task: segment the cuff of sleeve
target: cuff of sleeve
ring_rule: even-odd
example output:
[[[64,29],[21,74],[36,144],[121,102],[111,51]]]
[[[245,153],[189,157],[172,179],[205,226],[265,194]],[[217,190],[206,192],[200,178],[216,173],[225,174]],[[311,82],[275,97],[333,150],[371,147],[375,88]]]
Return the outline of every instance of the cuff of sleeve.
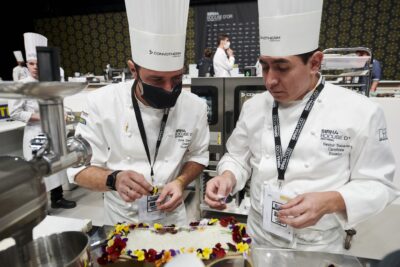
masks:
[[[25,111],[21,113],[21,117],[23,121],[23,122],[27,123],[30,119],[33,113],[34,112]]]
[[[231,171],[234,175],[236,180],[236,184],[232,191],[231,195],[233,195],[237,193],[239,191],[243,189],[246,183],[246,181],[241,173],[241,170],[237,167],[235,163],[231,162],[223,162],[222,164],[218,165],[217,170],[218,175],[220,175],[225,171]]]
[[[67,175],[69,183],[73,183],[76,184],[75,179],[76,175],[81,172],[81,171],[87,167],[88,166],[80,166],[82,167],[72,168],[68,168],[67,171]]]
[[[208,166],[209,162],[209,158],[208,154],[205,158],[205,156],[192,156],[186,159],[185,162],[195,162],[200,164],[204,166]]]

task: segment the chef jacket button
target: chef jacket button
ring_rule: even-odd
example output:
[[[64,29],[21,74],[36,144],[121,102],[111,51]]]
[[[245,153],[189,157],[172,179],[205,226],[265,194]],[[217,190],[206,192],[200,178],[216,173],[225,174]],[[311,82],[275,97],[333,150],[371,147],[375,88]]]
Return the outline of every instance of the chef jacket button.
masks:
[[[268,153],[267,155],[266,153],[265,158],[269,159],[271,157]]]
[[[131,134],[133,133],[129,132],[127,133],[128,137],[131,137],[133,135]]]
[[[267,128],[268,130],[272,130],[272,126],[270,125],[268,125]]]
[[[167,163],[169,161],[166,159],[163,161]]]
[[[304,166],[305,168],[309,168],[310,167],[309,163],[305,163]]]
[[[130,155],[129,157],[128,155],[126,158],[127,161],[130,161],[131,159]]]
[[[311,131],[311,133],[310,131],[311,135],[315,136],[316,135],[315,131]]]
[[[128,108],[133,109],[133,105],[132,104],[128,106],[130,107]]]
[[[318,98],[317,101],[319,103],[323,102],[322,101],[322,99]]]

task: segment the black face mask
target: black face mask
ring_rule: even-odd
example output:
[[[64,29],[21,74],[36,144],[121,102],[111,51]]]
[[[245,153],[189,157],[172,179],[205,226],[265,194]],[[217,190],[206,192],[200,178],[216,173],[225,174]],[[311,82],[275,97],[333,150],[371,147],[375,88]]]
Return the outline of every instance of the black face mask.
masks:
[[[170,93],[162,88],[150,85],[143,82],[140,77],[137,78],[141,81],[142,87],[142,98],[152,107],[157,109],[161,109],[170,108],[174,106],[182,90],[182,81],[174,87]]]

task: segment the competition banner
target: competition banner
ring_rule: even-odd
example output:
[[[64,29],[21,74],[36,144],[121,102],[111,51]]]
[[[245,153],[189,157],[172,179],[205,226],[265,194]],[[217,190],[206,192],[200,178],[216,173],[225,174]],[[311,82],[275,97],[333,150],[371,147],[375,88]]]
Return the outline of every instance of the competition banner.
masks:
[[[225,33],[229,35],[231,44],[230,47],[234,51],[235,59],[235,64],[237,64],[242,74],[244,66],[255,66],[260,53],[259,44],[258,11],[257,2],[250,3],[238,3],[197,6],[195,9],[195,34],[196,45],[195,49],[196,57],[196,63],[202,56],[206,47],[212,48],[214,54],[217,48],[218,34]]]

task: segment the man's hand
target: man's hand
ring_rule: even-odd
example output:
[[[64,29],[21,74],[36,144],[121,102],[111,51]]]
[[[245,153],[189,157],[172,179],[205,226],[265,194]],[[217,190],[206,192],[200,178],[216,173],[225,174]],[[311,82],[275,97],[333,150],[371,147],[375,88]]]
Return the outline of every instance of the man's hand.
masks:
[[[233,57],[234,53],[232,49],[228,48],[226,51],[226,52],[228,56],[229,57]]]
[[[284,224],[287,224],[295,228],[303,228],[314,225],[320,220],[323,215],[338,212],[343,212],[346,210],[345,203],[340,193],[336,191],[331,191],[327,192],[319,192],[307,193],[300,195],[281,206],[278,215],[280,222]]]
[[[156,202],[157,205],[159,210],[163,211],[170,212],[176,209],[183,201],[183,191],[184,189],[181,182],[177,180],[174,180],[164,186],[158,199]],[[162,202],[167,201],[164,203]]]
[[[116,184],[115,186],[121,198],[127,202],[132,202],[140,198],[144,195],[149,195],[152,189],[152,184],[148,183],[142,174],[132,171],[123,171],[118,173],[116,179]]]
[[[236,179],[233,174],[233,173],[229,171],[225,171],[221,176],[217,176],[208,181],[206,189],[205,202],[212,208],[221,210],[226,208],[225,200],[227,196],[231,193],[236,183]]]

